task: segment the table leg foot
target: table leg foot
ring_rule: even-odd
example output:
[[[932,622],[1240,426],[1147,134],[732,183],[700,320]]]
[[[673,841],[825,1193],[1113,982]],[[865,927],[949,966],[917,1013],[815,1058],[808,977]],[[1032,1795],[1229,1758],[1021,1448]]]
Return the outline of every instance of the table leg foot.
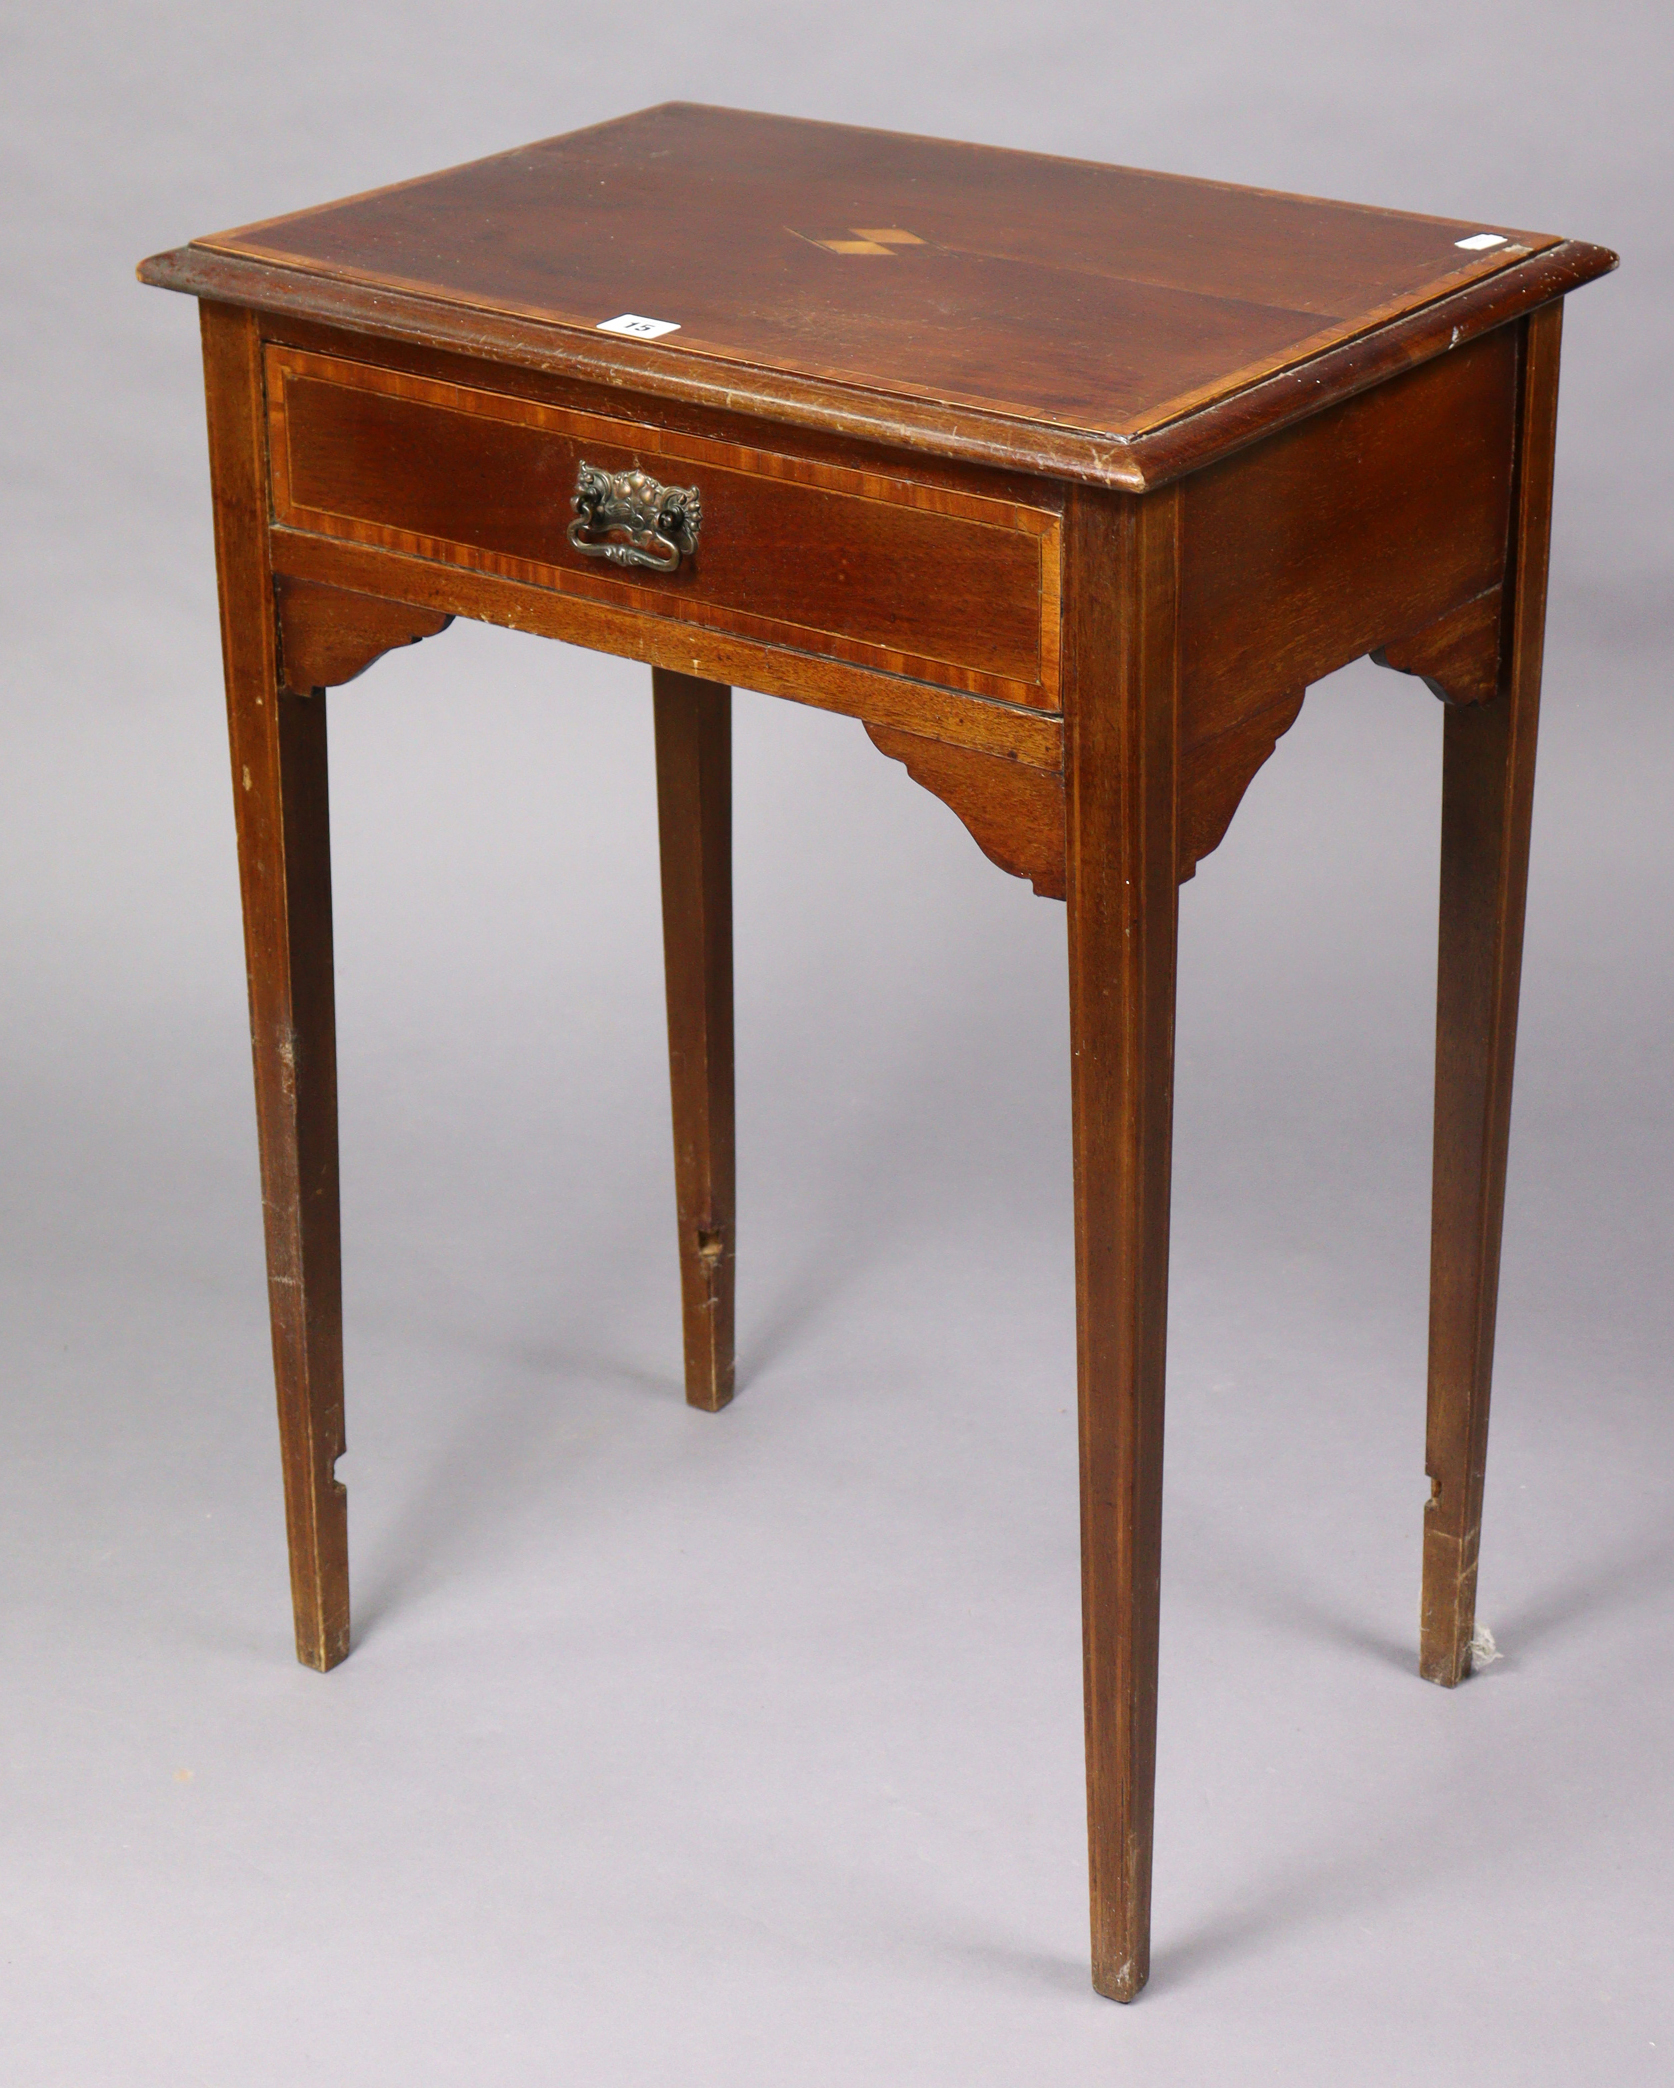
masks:
[[[1473,1529],[1462,1539],[1442,1528],[1425,1528],[1422,1605],[1420,1631],[1420,1674],[1426,1681],[1453,1688],[1471,1673],[1479,1530]]]
[[[1095,1957],[1092,1981],[1095,1991],[1105,1998],[1124,2004],[1133,2002],[1148,1982],[1148,1964],[1137,1964],[1131,1959],[1118,1958],[1106,1964]]]

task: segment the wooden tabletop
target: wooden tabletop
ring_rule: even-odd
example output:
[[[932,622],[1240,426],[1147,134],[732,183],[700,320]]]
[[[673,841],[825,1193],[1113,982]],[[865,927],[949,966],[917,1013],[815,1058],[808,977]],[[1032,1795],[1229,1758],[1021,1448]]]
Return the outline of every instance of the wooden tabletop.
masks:
[[[143,264],[141,278],[206,295],[553,369],[922,447],[1135,488],[1157,483],[1603,273],[1616,259],[1602,249],[1508,226],[1442,219],[1031,154],[683,104],[669,104],[394,187],[207,238]]]

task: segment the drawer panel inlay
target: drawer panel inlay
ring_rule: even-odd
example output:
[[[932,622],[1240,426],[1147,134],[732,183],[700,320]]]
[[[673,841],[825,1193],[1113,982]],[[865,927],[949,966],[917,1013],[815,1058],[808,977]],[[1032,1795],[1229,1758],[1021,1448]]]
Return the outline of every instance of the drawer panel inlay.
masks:
[[[1034,708],[1058,708],[1059,516],[1053,509],[810,458],[765,451],[283,347],[267,349],[273,512],[281,525],[452,564],[624,608]],[[581,554],[569,539],[581,464],[611,475],[638,471],[701,496],[701,541],[674,571],[624,570]]]

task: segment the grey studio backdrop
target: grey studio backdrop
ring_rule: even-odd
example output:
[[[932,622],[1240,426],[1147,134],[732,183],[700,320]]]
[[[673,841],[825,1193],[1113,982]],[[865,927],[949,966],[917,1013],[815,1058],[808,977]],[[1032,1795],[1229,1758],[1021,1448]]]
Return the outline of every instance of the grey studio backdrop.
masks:
[[[4,1863],[0,1863],[0,2078],[15,2086],[1592,2083],[1669,2079],[1674,1454],[1669,1365],[1671,52],[1666,10],[1644,5],[8,5],[4,30]],[[736,702],[741,1395],[720,1418],[683,1405],[666,1096],[648,675],[636,666],[462,624],[331,697],[356,1650],[328,1679],[291,1659],[194,311],[139,289],[141,255],[225,226],[479,155],[676,95],[1138,164],[1558,231],[1616,245],[1620,274],[1569,308],[1544,713],[1480,1606],[1505,1657],[1454,1694],[1424,1687],[1416,1667],[1440,713],[1420,684],[1361,664],[1315,689],[1224,844],[1183,894],[1154,1981],[1130,2010],[1098,2000],[1087,1980],[1063,914],[989,864],[854,723],[741,694]]]

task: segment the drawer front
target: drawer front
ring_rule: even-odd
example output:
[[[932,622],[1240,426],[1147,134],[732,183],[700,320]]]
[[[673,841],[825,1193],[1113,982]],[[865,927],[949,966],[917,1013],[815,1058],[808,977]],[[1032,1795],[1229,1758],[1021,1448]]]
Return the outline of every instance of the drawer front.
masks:
[[[750,448],[273,345],[266,351],[272,495],[277,523],[486,572],[555,591],[1033,708],[1058,709],[1059,516],[1050,509],[774,451]],[[703,509],[697,550],[670,573],[603,565],[567,540],[581,463],[612,474],[639,469],[668,486],[697,487]]]

